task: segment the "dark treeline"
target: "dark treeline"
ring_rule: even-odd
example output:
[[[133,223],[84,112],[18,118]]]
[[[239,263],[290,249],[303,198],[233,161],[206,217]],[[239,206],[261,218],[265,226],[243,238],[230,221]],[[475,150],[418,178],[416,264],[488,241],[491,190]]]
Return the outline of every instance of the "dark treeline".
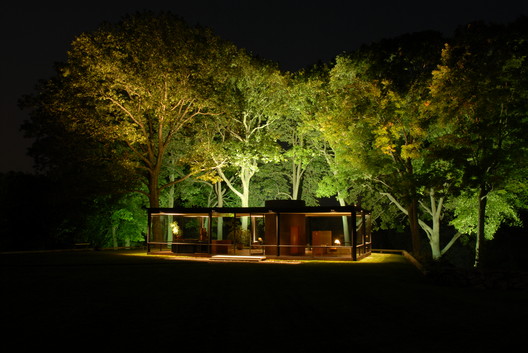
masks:
[[[260,206],[268,199],[301,199],[314,206],[324,197],[342,205],[356,203],[372,212],[380,246],[405,247],[421,259],[457,258],[478,267],[485,261],[514,255],[506,246],[488,246],[495,235],[502,245],[508,233],[522,227],[521,211],[527,207],[526,135],[528,124],[528,22],[526,17],[505,25],[476,22],[462,26],[448,39],[435,32],[413,33],[368,44],[352,52],[336,56],[334,60],[295,72],[282,72],[276,64],[253,56],[204,28],[192,27],[173,14],[140,13],[79,36],[72,42],[66,62],[58,64],[55,76],[38,84],[34,94],[23,97],[20,105],[31,114],[22,130],[36,141],[29,152],[36,162],[37,175],[6,174],[2,176],[2,248],[6,250],[68,247],[78,242],[89,242],[98,248],[136,245],[144,242],[146,207],[197,206]]]

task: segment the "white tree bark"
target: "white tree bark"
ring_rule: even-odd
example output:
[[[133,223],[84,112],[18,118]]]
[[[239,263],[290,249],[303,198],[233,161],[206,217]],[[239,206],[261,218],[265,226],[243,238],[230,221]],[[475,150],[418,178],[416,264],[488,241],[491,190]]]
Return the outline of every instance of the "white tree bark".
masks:
[[[452,246],[461,235],[458,231],[445,246],[441,249],[441,234],[440,230],[444,204],[444,197],[436,197],[434,188],[430,188],[429,193],[429,206],[420,200],[420,205],[424,211],[430,215],[432,224],[430,225],[421,219],[418,220],[420,226],[425,232],[428,238],[429,243],[433,260],[439,260]],[[389,193],[382,193],[406,215],[408,215],[408,211]]]
[[[224,174],[222,168],[217,169],[219,174],[222,178],[228,187],[240,198],[242,207],[249,207],[249,192],[250,180],[255,173],[249,168],[242,167],[240,175],[240,180],[242,184],[242,190],[238,190]],[[241,217],[241,223],[242,230],[247,230],[248,228],[249,221],[248,217]]]
[[[347,217],[348,216],[343,216],[342,219],[344,237],[344,241],[346,246],[351,246],[350,232],[349,227],[349,223]],[[342,206],[346,206],[346,204],[344,198],[338,193],[337,199],[341,207]]]

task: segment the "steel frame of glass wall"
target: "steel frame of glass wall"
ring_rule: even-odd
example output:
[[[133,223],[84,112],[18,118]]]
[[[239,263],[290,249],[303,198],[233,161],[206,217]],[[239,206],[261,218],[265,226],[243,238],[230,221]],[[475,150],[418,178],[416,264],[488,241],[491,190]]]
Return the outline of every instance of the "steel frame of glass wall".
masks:
[[[320,258],[358,260],[371,254],[371,237],[370,214],[353,206],[325,207],[280,207],[227,208],[166,208],[148,209],[148,222],[147,249],[148,253],[172,253],[176,255],[210,256],[223,254],[234,255],[257,255],[273,258]]]

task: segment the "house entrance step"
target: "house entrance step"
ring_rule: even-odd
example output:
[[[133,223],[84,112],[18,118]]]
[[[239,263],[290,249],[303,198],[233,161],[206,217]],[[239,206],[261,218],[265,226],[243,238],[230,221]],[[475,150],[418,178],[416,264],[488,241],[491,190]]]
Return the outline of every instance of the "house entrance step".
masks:
[[[267,258],[264,256],[251,256],[231,255],[214,255],[208,260],[213,261],[233,261],[254,262],[258,262],[263,261]]]

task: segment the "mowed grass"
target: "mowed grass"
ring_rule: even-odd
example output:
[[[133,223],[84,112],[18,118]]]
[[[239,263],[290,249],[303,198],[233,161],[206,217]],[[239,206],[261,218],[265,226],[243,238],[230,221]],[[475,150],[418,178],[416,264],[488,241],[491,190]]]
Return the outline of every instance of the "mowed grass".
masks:
[[[146,255],[139,251],[88,251],[0,255],[2,292],[2,334],[6,341],[17,342],[15,352],[30,348],[52,348],[71,351],[90,349],[147,349],[154,352],[167,350],[185,352],[303,352],[340,350],[350,352],[361,350],[372,352],[469,352],[496,348],[501,351],[525,343],[528,313],[527,291],[449,287],[432,283],[402,256],[393,254],[378,254],[357,263],[320,262],[284,263],[219,263],[179,260],[169,257]]]

